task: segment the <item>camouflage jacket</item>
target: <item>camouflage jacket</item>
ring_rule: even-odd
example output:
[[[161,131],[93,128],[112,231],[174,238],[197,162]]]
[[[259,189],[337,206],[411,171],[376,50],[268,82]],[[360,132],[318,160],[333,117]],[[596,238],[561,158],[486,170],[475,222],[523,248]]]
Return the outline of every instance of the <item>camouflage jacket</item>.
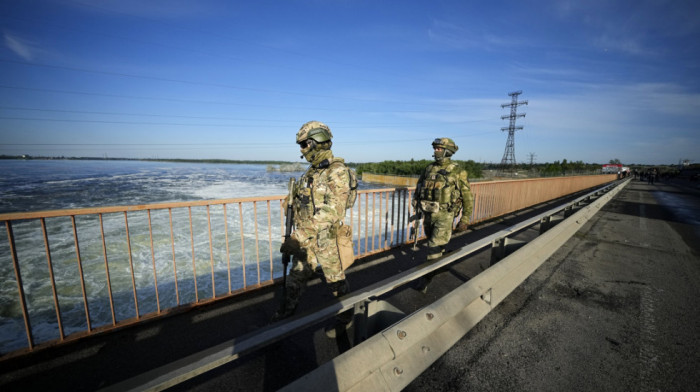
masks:
[[[417,202],[424,201],[438,202],[440,205],[440,210],[446,210],[458,215],[461,209],[462,215],[461,221],[468,223],[473,209],[473,197],[468,180],[468,173],[450,160],[446,159],[440,163],[436,162],[431,163],[424,171],[418,181],[414,198]]]
[[[342,158],[336,158],[328,151],[325,159],[318,164],[310,166],[297,183],[294,190],[294,198],[293,203],[295,232],[291,235],[298,240],[303,247],[309,246],[320,238],[334,238],[337,227],[344,220],[348,195],[350,191],[349,175],[345,165]]]

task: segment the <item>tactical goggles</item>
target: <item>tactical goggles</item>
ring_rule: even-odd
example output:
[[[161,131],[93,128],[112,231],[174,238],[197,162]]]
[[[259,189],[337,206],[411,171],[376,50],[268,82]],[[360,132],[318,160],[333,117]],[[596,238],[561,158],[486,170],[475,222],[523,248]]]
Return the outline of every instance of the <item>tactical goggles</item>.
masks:
[[[312,145],[316,142],[312,139],[307,139],[298,143],[299,145],[302,149],[306,149],[307,147],[314,146]]]

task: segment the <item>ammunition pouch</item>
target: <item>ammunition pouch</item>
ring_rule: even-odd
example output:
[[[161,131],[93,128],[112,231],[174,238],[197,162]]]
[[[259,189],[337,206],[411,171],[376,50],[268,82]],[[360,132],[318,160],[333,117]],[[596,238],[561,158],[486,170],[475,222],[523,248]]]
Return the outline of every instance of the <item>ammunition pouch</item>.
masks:
[[[355,260],[353,248],[352,231],[352,227],[344,224],[337,227],[336,234],[336,241],[338,249],[339,255],[340,260],[343,272],[353,264]]]
[[[299,219],[304,220],[308,219],[314,215],[313,197],[311,193],[311,189],[307,187],[297,187],[295,194],[294,203],[296,209],[297,215]]]
[[[439,211],[440,209],[440,203],[436,201],[421,200],[420,203],[422,212],[423,211],[429,213],[434,213]]]
[[[301,205],[308,205],[311,201],[311,189],[309,188],[300,188],[297,193],[296,195]]]

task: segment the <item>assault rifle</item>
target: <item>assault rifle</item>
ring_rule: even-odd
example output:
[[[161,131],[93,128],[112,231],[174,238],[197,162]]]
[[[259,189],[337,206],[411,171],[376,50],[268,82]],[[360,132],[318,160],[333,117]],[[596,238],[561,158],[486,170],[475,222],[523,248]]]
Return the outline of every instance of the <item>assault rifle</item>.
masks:
[[[423,213],[420,207],[417,207],[416,212],[413,216],[409,217],[409,222],[414,222],[409,236],[409,240],[413,239],[413,249],[415,252],[417,245],[419,235],[420,222],[423,217]]]
[[[293,222],[293,216],[294,214],[293,209],[295,178],[291,177],[289,181],[288,188],[288,193],[286,211],[284,240],[287,241],[290,237],[292,232]],[[286,301],[286,283],[287,271],[288,265],[291,259],[291,255],[288,253],[283,253],[282,257],[283,267],[283,297]]]

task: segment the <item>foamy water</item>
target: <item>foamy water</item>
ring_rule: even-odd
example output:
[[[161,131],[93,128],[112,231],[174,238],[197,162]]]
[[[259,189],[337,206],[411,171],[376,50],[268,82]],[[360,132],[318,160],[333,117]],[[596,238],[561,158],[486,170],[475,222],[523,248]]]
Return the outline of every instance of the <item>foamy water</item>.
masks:
[[[0,161],[0,212],[18,212],[101,206],[128,205],[197,200],[281,195],[287,192],[286,185],[290,176],[298,177],[300,173],[266,172],[266,165],[200,164],[127,161]],[[152,253],[146,213],[129,213],[130,241],[140,314],[155,312],[159,303],[161,308],[176,306],[177,294],[181,304],[195,301],[195,278],[199,297],[213,296],[211,273],[213,256],[216,295],[229,291],[228,265],[238,269],[244,256],[251,260],[256,239],[252,233],[243,233],[247,255],[241,255],[240,246],[233,246],[227,255],[223,224],[230,226],[230,243],[241,240],[239,215],[230,212],[224,224],[222,206],[212,206],[211,211],[213,255],[209,254],[208,218],[204,210],[193,210],[193,234],[189,230],[189,217],[185,209],[173,211],[176,262],[174,267],[168,211],[152,211],[154,257]],[[14,222],[13,228],[28,309],[35,343],[58,338],[57,320],[45,248],[40,222]],[[65,334],[85,330],[87,325],[70,218],[47,219],[54,276]],[[77,217],[81,259],[92,327],[109,324],[112,320],[107,288],[99,220],[95,217]],[[117,321],[133,317],[136,313],[123,214],[108,214],[103,217],[104,237],[114,239],[106,244]],[[27,343],[9,246],[6,240],[0,242],[0,353],[24,347]],[[259,237],[267,239],[266,212],[259,209]],[[243,226],[250,228],[255,224],[253,211],[245,211]],[[240,274],[231,273],[233,289],[242,285]],[[246,274],[249,284],[257,279],[258,270],[249,269]],[[194,274],[192,263],[191,235],[197,248]],[[279,209],[273,211],[273,222],[280,222]],[[272,246],[279,249],[279,238],[275,234]],[[262,250],[268,251],[270,243],[263,243]],[[158,302],[154,286],[158,278]],[[262,273],[270,273],[266,264]],[[155,258],[156,278],[152,267]]]

